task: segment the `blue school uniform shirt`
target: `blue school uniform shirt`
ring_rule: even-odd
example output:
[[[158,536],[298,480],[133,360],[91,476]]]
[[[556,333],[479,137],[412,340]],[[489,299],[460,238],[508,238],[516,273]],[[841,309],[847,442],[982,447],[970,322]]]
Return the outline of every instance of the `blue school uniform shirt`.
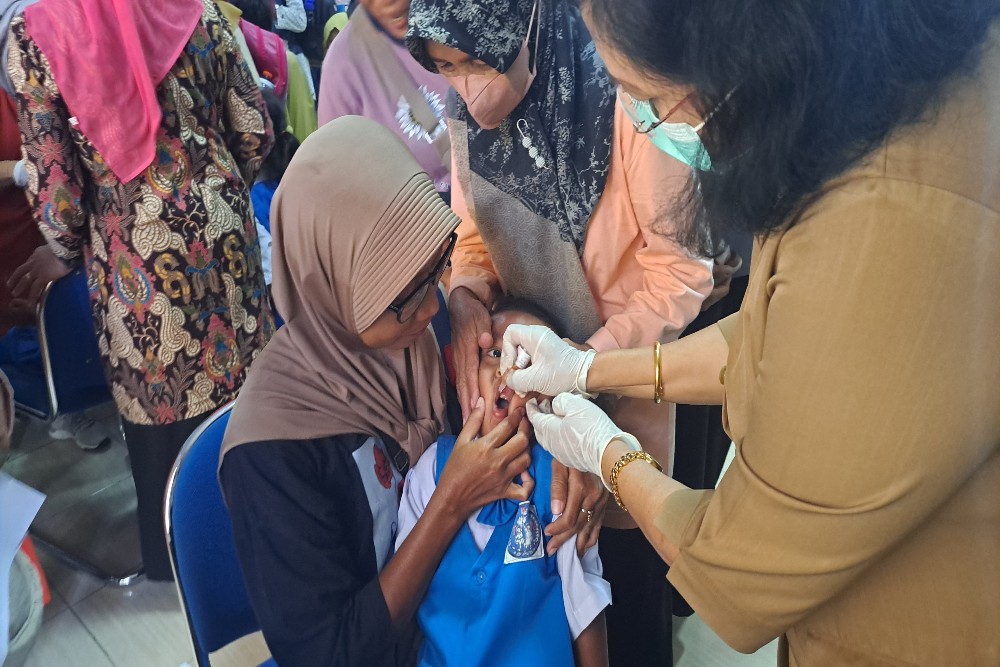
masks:
[[[268,233],[270,233],[270,213],[273,197],[279,184],[277,180],[257,181],[252,187],[250,193],[255,217]]]
[[[579,632],[610,602],[610,590],[599,575],[600,566],[594,550],[591,566],[598,574],[585,575],[573,545],[554,556],[545,555],[544,527],[553,520],[550,506],[551,456],[537,444],[532,447],[532,463],[528,470],[536,484],[531,501],[533,512],[513,501],[497,501],[478,511],[475,522],[495,526],[481,552],[468,522],[464,523],[440,563],[416,616],[425,636],[418,664],[429,666],[492,666],[573,665],[573,635],[566,615],[572,614]],[[577,590],[579,609],[567,610],[559,564],[574,559],[575,579],[586,591]],[[432,455],[434,484],[454,447],[455,437],[441,437]],[[407,480],[409,485],[427,466],[423,458]],[[420,499],[413,511],[421,513],[427,499]],[[541,557],[527,560],[521,558],[540,549]],[[417,490],[416,495],[428,494],[433,488]],[[402,539],[413,525],[403,527]]]

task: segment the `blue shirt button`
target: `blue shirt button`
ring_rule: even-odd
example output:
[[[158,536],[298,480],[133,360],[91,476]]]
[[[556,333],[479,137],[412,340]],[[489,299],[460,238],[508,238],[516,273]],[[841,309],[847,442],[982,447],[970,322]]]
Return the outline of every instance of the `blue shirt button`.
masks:
[[[483,570],[479,570],[476,574],[476,580],[479,584],[483,584],[485,582],[486,578],[486,574]]]

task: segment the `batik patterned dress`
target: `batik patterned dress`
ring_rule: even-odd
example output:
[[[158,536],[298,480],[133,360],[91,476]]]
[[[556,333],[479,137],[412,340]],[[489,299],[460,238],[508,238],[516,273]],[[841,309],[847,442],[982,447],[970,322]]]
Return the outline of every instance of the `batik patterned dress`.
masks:
[[[120,181],[80,130],[56,86],[47,60],[26,32],[23,17],[12,23],[9,69],[18,97],[19,121],[29,176],[28,195],[43,235],[63,261],[86,265],[96,331],[112,392],[121,414],[133,424],[162,424],[199,416],[235,398],[251,363],[275,330],[266,295],[249,189],[273,140],[271,125],[258,88],[214,2],[205,0],[204,14],[178,60],[156,91],[163,114],[153,164],[130,182]]]

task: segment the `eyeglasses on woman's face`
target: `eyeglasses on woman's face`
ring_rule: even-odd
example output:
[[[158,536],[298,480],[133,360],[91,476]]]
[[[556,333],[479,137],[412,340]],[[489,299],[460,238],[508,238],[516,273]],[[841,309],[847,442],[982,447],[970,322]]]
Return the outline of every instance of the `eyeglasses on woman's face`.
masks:
[[[638,100],[628,93],[619,84],[618,89],[618,98],[637,133],[647,134],[669,120],[694,94],[690,92],[662,116],[660,116],[651,100]]]
[[[397,321],[402,324],[411,320],[416,314],[431,288],[435,288],[449,263],[457,241],[457,233],[451,233],[445,252],[428,277],[422,281],[406,296],[389,305],[388,309],[396,314]]]

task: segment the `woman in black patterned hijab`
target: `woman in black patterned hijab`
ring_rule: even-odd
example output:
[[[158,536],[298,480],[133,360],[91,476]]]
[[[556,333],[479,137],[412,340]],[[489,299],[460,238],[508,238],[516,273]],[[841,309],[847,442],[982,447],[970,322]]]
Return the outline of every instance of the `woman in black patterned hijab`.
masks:
[[[615,92],[575,4],[534,0],[503,0],[477,3],[465,0],[417,0],[411,3],[407,44],[414,56],[429,70],[446,76],[459,93],[451,115],[466,124],[470,169],[507,193],[514,194],[529,210],[557,225],[563,241],[570,241],[581,251],[587,222],[604,189],[607,176],[613,125]],[[428,53],[429,40],[464,53],[476,63],[481,74],[465,77],[456,62],[440,68]],[[529,137],[535,150],[521,145],[524,138]],[[469,88],[462,86],[468,77]]]

